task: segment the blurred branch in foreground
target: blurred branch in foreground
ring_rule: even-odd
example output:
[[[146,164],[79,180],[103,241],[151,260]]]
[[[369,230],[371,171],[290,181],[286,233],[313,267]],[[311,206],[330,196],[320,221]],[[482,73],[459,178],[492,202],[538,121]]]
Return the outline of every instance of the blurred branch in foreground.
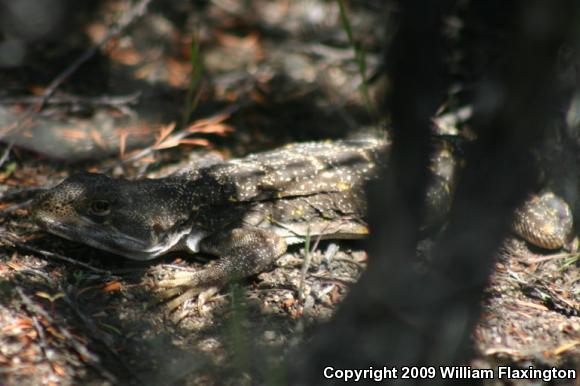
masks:
[[[573,1],[552,2],[532,1],[515,8],[508,19],[514,31],[505,49],[510,53],[498,75],[487,73],[487,81],[480,83],[475,108],[474,128],[480,137],[467,151],[467,167],[460,181],[447,230],[434,250],[432,265],[427,273],[420,273],[413,267],[428,154],[428,118],[434,114],[438,96],[445,91],[440,69],[442,59],[441,24],[450,3],[435,5],[407,1],[402,3],[402,22],[389,57],[394,91],[390,106],[393,119],[394,140],[392,165],[379,185],[373,187],[369,200],[371,229],[369,269],[347,299],[333,321],[298,355],[300,365],[294,368],[292,385],[321,383],[324,367],[357,369],[380,368],[384,366],[459,365],[468,363],[472,351],[471,334],[479,316],[481,296],[493,263],[493,257],[507,229],[511,211],[531,189],[535,176],[530,150],[541,143],[545,127],[554,115],[547,107],[560,90],[556,74],[556,60],[559,49],[571,36],[579,5]],[[485,15],[493,19],[499,12],[491,12]],[[495,2],[496,10],[501,8],[501,2]],[[339,384],[341,380],[335,379],[328,382]],[[426,382],[415,378],[414,384]]]

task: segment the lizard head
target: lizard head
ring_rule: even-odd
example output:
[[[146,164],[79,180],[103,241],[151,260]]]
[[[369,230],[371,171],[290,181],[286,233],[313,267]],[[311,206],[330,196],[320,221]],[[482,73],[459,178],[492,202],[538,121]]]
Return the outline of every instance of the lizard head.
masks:
[[[136,260],[148,260],[174,249],[179,245],[182,236],[189,232],[186,222],[190,212],[183,187],[161,180],[151,180],[131,181],[111,178],[101,174],[84,173],[70,177],[55,187],[39,194],[32,204],[32,214],[37,224],[42,228],[56,235]]]

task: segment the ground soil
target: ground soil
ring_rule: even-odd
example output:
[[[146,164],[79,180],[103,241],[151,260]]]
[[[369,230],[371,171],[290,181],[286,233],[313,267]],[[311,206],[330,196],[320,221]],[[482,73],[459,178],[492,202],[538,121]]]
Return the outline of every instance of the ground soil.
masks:
[[[335,1],[253,1],[250,8],[231,1],[154,3],[143,17],[111,42],[59,89],[25,130],[10,133],[16,145],[0,169],[0,385],[138,384],[155,385],[183,384],[200,385],[284,384],[281,364],[287,351],[307,342],[314,328],[329,320],[371,259],[361,242],[322,242],[292,247],[271,270],[214,293],[206,293],[172,311],[152,284],[159,275],[178,269],[193,269],[212,263],[212,257],[175,253],[147,263],[138,263],[47,234],[35,228],[26,205],[39,188],[53,186],[68,175],[81,170],[101,171],[129,178],[162,176],[211,156],[234,157],[296,141],[342,137],[378,123],[372,106],[383,85],[380,78],[369,85],[370,103],[360,91],[360,71]],[[580,281],[578,253],[538,251],[518,240],[507,237],[484,297],[482,319],[473,334],[475,359],[465,364],[479,369],[500,366],[580,369]],[[80,22],[70,26],[82,39],[61,38],[51,42],[30,42],[28,63],[0,74],[2,84],[0,126],[4,127],[29,113],[30,100],[82,51],[110,28],[110,20],[128,11],[129,1],[105,1],[96,9],[86,9]],[[355,37],[366,53],[367,77],[380,72],[381,52],[388,29],[387,10],[381,1],[365,1],[347,8]],[[189,89],[198,100],[190,117],[183,117]],[[488,384],[542,385],[542,380],[495,381]],[[192,64],[204,63],[200,82],[192,85]],[[191,59],[194,40],[200,45],[200,62]],[[35,59],[49,57],[42,65]]]

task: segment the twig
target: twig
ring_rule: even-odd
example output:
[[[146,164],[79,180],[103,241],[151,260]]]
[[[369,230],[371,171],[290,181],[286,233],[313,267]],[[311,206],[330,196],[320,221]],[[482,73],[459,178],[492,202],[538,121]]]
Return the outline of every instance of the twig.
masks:
[[[27,270],[38,274],[46,280],[48,284],[55,288],[64,295],[62,298],[69,308],[73,311],[76,316],[90,332],[90,337],[100,342],[114,357],[131,376],[141,384],[145,384],[143,381],[119,355],[106,337],[98,329],[92,319],[88,317],[78,308],[68,292],[64,291],[61,285],[43,272],[33,272],[37,270]],[[18,287],[17,292],[30,312],[41,316],[48,323],[56,328],[58,328],[70,346],[82,357],[87,358],[89,364],[94,368],[101,373],[102,376],[114,384],[118,384],[116,377],[103,367],[98,356],[92,353],[75,339],[69,331],[55,323],[55,322],[46,311],[35,303]]]
[[[61,95],[53,96],[48,100],[44,101],[44,104],[83,104],[113,106],[121,106],[137,102],[142,92],[136,92],[128,95],[110,96],[104,95],[96,97],[91,97],[72,95]],[[42,103],[43,96],[22,96],[18,97],[14,97],[0,98],[0,104],[12,104],[16,103],[27,104],[35,104]]]
[[[8,244],[13,244],[17,247],[24,250],[42,255],[45,257],[63,261],[71,264],[76,265],[97,273],[108,275],[112,275],[111,271],[98,268],[94,267],[90,265],[66,256],[57,253],[44,250],[28,245],[12,237],[0,236],[0,241],[4,242]]]
[[[112,345],[108,338],[107,340],[96,326],[93,320],[85,315],[76,305],[72,300],[70,296],[65,292],[63,299],[76,315],[78,319],[82,321],[85,326],[90,332],[92,337],[98,340],[113,356],[117,361],[131,376],[134,380],[138,381],[138,384],[146,384],[142,378],[134,371],[118,353]]]
[[[10,141],[6,146],[5,150],[3,152],[1,157],[0,158],[0,166],[1,166],[8,160],[10,152],[14,145],[14,141]],[[1,133],[0,135],[0,139],[1,139],[3,135]]]
[[[91,352],[83,345],[79,343],[77,339],[65,328],[56,323],[50,315],[46,311],[23,292],[21,288],[17,287],[16,290],[24,305],[33,319],[38,315],[44,319],[47,323],[59,331],[61,335],[65,337],[65,343],[71,347],[80,356],[86,360],[88,364],[98,371],[103,377],[114,384],[118,383],[116,377],[105,369],[100,363],[100,358],[95,354]],[[38,326],[40,330],[43,327]]]
[[[15,199],[24,197],[25,199],[23,201],[17,202],[0,210],[0,216],[3,216],[12,212],[18,209],[28,206],[33,200],[29,197],[35,195],[39,191],[44,189],[37,187],[30,188],[13,189],[0,194],[0,202],[5,201],[10,201]]]
[[[26,201],[14,204],[0,210],[0,216],[3,216],[21,208],[28,206],[32,201],[33,200],[26,200]]]
[[[47,351],[48,346],[47,344],[45,332],[40,323],[37,316],[35,315],[31,315],[31,320],[32,318],[33,325],[38,334],[39,340],[39,345],[44,357],[47,361],[50,361]],[[22,299],[23,294],[19,293]]]
[[[92,57],[106,44],[112,39],[119,35],[139,18],[143,16],[152,0],[141,0],[128,12],[121,19],[116,26],[113,26],[97,45],[93,46],[88,49],[72,63],[59,74],[48,86],[41,97],[41,101],[35,106],[35,111],[40,111],[59,86],[73,74],[86,62]]]
[[[72,63],[59,74],[47,87],[41,96],[39,101],[30,107],[19,120],[14,129],[0,133],[0,140],[12,133],[16,132],[21,129],[23,123],[41,110],[52,96],[58,87],[63,83],[112,39],[116,37],[139,18],[143,16],[152,0],[140,0],[137,4],[122,17],[116,25],[112,27],[109,31],[96,45],[89,48]],[[3,155],[0,159],[0,167],[5,162],[12,147],[13,143],[12,141]]]
[[[28,188],[23,188],[13,189],[0,194],[0,201],[8,201],[21,196],[27,196],[30,194],[34,194],[39,191],[44,189],[45,188],[37,187],[26,187]]]
[[[544,256],[536,257],[532,257],[524,259],[522,260],[528,263],[537,263],[552,260],[568,258],[578,257],[580,256],[580,252],[567,252],[565,253],[560,253]]]

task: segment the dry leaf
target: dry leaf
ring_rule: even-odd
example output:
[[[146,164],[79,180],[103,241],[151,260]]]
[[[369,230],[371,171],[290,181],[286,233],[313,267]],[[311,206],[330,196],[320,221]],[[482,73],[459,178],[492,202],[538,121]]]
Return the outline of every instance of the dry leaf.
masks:
[[[180,144],[189,145],[208,146],[210,145],[209,141],[205,139],[183,139],[179,141]]]
[[[175,122],[170,124],[166,125],[159,128],[159,133],[156,137],[156,141],[154,147],[155,147],[166,139],[172,133],[176,126]]]
[[[106,292],[110,292],[119,291],[121,288],[121,283],[118,281],[108,282],[103,288],[103,291]]]
[[[125,156],[126,146],[126,141],[129,135],[129,134],[124,128],[120,128],[122,129],[119,129],[119,155],[121,159]]]
[[[64,369],[59,365],[53,362],[54,363],[51,363],[53,370],[56,374],[62,377],[66,375],[66,373]]]

